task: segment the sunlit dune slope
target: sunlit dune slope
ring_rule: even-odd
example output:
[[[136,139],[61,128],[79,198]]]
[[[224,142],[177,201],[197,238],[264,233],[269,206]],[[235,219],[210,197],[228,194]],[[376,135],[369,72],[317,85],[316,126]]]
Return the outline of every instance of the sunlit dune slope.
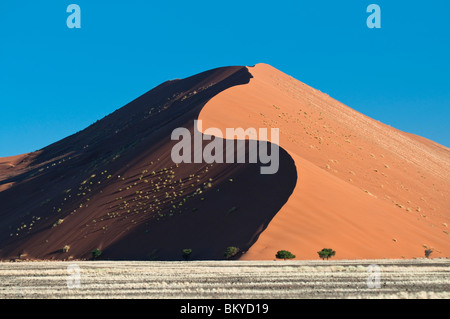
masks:
[[[242,259],[273,259],[277,251],[284,249],[291,251],[300,259],[314,259],[318,257],[317,252],[323,248],[333,248],[337,253],[335,258],[402,258],[423,257],[425,248],[432,248],[434,257],[450,257],[450,241],[448,225],[450,220],[450,150],[432,141],[403,132],[374,120],[346,106],[323,93],[265,64],[260,64],[249,68],[252,78],[248,84],[227,89],[216,96],[204,106],[199,116],[203,123],[203,128],[216,127],[224,130],[228,127],[275,127],[280,129],[280,146],[288,152],[295,162],[298,178],[293,194]]]

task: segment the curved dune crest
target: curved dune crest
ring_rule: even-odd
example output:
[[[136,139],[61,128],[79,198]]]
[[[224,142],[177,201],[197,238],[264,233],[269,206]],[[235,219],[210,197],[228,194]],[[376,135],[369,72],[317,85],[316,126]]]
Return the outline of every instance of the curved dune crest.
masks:
[[[280,162],[282,166],[275,175],[259,175],[261,163],[173,163],[170,152],[178,141],[171,140],[172,130],[182,127],[194,133],[194,121],[207,101],[227,88],[248,83],[251,76],[246,67],[226,67],[212,70],[181,80],[165,82],[132,102],[82,131],[27,156],[0,159],[0,163],[7,163],[0,168],[0,259],[18,258],[43,259],[78,259],[91,258],[91,252],[96,248],[102,250],[102,258],[138,260],[180,260],[182,249],[191,248],[193,259],[223,259],[225,249],[230,246],[236,246],[245,251],[254,243],[273,217],[286,202],[295,186],[297,176],[293,159],[284,150],[280,149]],[[21,166],[13,167],[8,164],[20,162]],[[274,184],[277,188],[276,192],[269,190]]]
[[[292,195],[249,251],[241,258],[246,259],[273,259],[277,250],[286,249],[291,251],[300,259],[317,259],[317,252],[325,247],[332,247],[337,253],[335,258],[404,258],[423,257],[425,248],[432,248],[434,257],[450,257],[449,235],[447,229],[450,218],[450,199],[449,192],[450,150],[434,142],[402,132],[369,118],[322,93],[265,64],[259,64],[248,69],[253,77],[248,84],[227,89],[216,96],[204,106],[199,116],[204,128],[217,127],[223,130],[228,127],[276,127],[280,129],[280,144],[294,159],[298,175],[297,185]]]
[[[182,248],[193,248],[192,259],[222,259],[226,246],[237,246],[244,252],[241,259],[273,259],[278,250],[290,250],[300,259],[318,259],[317,251],[330,247],[337,251],[336,258],[380,258],[423,257],[426,247],[434,250],[432,257],[450,257],[448,225],[450,221],[449,183],[450,149],[429,140],[397,130],[367,117],[268,65],[259,64],[254,67],[225,67],[204,72],[185,79],[165,82],[85,129],[36,152],[0,159],[0,259],[16,258],[43,259],[89,259],[94,248],[102,249],[101,259],[180,260]],[[202,120],[202,132],[213,126],[223,131],[227,128],[279,128],[280,166],[278,174],[260,175],[261,163],[173,163],[170,152],[177,141],[170,140],[173,129],[183,127],[193,132],[196,119]]]

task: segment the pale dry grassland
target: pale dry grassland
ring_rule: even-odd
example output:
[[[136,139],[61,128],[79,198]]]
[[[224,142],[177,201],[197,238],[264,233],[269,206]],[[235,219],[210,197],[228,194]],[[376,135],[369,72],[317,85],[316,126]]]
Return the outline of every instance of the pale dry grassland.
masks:
[[[404,298],[450,298],[450,259],[417,259],[413,260],[385,260],[273,261],[203,261],[173,262],[151,261],[146,262],[132,261],[84,261],[62,262],[0,262],[0,298],[187,298],[212,298],[216,299],[229,298],[257,299],[264,298]],[[368,267],[371,263],[380,266],[380,288],[369,288],[367,282],[369,276]],[[69,288],[67,284],[76,283],[73,276],[68,273],[67,266],[77,264],[80,270],[80,288]]]

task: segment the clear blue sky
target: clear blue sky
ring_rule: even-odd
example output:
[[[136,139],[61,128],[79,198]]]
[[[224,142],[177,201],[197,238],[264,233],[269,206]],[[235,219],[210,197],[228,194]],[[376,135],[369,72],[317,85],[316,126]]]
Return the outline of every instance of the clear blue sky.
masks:
[[[215,67],[231,65],[253,65],[260,62],[267,63],[369,116],[399,129],[426,137],[450,147],[450,0],[418,1],[388,0],[256,1],[151,1],[147,0],[107,1],[94,0],[48,1],[1,0],[0,5],[0,156],[9,156],[36,150],[82,129],[166,80],[186,77]],[[368,29],[366,8],[371,2],[381,6],[381,29]],[[66,7],[73,2],[81,7],[81,29],[68,29]]]

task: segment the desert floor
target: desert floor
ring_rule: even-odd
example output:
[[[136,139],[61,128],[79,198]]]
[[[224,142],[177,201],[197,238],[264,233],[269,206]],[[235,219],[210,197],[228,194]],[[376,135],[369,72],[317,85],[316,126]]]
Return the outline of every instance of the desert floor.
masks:
[[[413,260],[376,260],[258,261],[199,261],[177,262],[147,261],[143,262],[129,261],[84,261],[62,262],[0,262],[0,298],[187,298],[241,298],[245,299],[262,298],[444,298],[450,298],[450,259],[415,259]],[[370,271],[369,265],[379,265],[380,285],[377,289],[376,273]]]

